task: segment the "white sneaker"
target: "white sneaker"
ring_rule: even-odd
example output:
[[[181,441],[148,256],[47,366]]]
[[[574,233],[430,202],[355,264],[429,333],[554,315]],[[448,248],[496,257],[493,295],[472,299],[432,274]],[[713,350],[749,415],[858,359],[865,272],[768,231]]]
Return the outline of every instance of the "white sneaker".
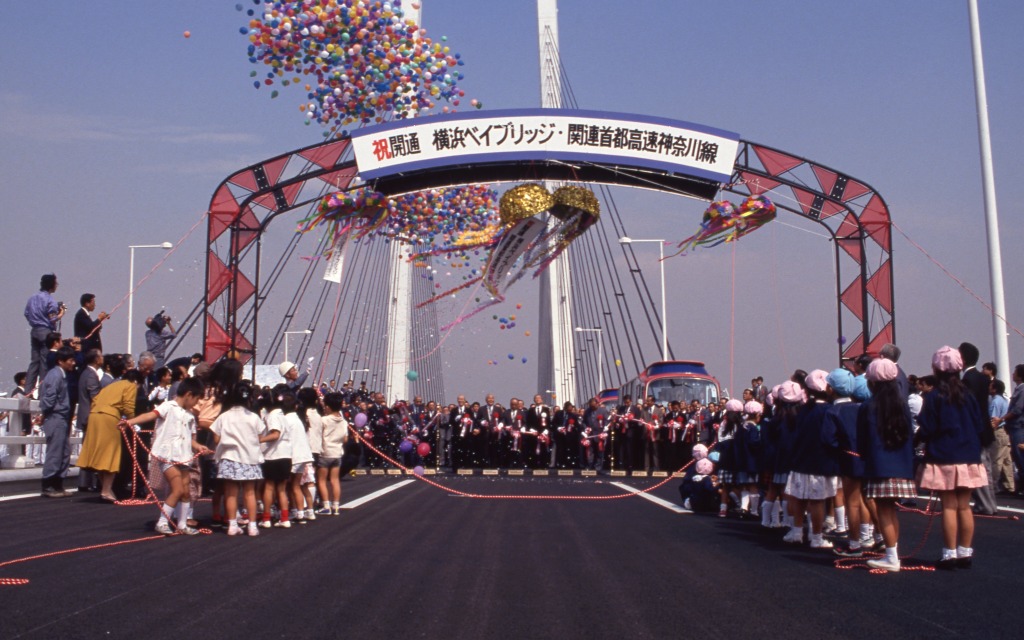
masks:
[[[305,519],[311,521],[317,520],[316,519],[316,515],[313,509],[311,508],[305,510]]]
[[[803,531],[794,529],[790,528],[792,529],[784,535],[783,541],[787,543],[799,544],[803,544]]]
[[[874,569],[882,569],[889,572],[899,572],[901,567],[900,561],[898,559],[894,562],[891,562],[884,556],[880,558],[869,560],[866,565]]]
[[[819,541],[812,539],[810,543],[810,547],[814,549],[833,549],[833,543],[827,539],[823,539]]]
[[[260,533],[256,523],[249,522],[251,523],[247,527],[247,531],[248,535],[254,537],[260,535]]]
[[[271,528],[272,524],[271,521],[267,520],[264,520],[260,521],[258,526],[261,528],[268,529],[266,528]],[[251,531],[253,526],[251,522],[249,526],[250,531]]]
[[[290,528],[292,525],[290,521],[288,520],[277,521],[273,526],[277,528]]]
[[[182,529],[179,529],[178,533],[184,535],[192,536],[199,535],[200,531],[196,528],[187,526]]]
[[[242,528],[237,525],[236,523],[232,522],[229,526],[227,533],[227,535],[232,536],[236,536],[241,535],[244,533]]]
[[[174,530],[170,526],[168,522],[164,521],[158,521],[155,527],[156,532],[166,536],[174,535]]]

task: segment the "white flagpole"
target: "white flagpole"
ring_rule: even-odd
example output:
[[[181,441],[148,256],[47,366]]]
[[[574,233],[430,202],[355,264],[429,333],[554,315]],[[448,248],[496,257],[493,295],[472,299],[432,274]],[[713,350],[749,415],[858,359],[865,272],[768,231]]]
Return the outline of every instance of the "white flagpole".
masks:
[[[1010,375],[1005,304],[997,209],[990,136],[987,101],[977,3],[977,0],[968,0],[974,72],[982,174],[988,249],[993,314],[993,326],[996,361],[1000,377],[1005,380],[1010,380]]]

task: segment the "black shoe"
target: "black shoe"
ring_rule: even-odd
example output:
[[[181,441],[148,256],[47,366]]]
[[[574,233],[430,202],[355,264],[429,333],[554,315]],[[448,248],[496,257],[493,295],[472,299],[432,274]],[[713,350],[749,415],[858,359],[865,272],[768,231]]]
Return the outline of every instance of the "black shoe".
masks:
[[[958,557],[956,560],[956,567],[960,569],[970,569],[972,565],[972,556],[966,557]]]
[[[940,570],[954,570],[958,565],[958,558],[948,558],[940,560],[936,563],[936,568]]]
[[[841,557],[852,558],[859,558],[863,556],[863,549],[859,547],[855,549],[850,548],[849,545],[838,545],[833,548],[834,554]]]

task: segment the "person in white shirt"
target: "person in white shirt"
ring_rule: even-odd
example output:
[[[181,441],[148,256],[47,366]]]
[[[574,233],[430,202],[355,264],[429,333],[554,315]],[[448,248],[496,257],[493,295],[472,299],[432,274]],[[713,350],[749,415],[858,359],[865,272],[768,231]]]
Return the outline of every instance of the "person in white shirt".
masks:
[[[131,426],[156,420],[155,434],[150,455],[159,462],[160,468],[170,489],[162,507],[162,513],[156,524],[156,532],[172,536],[175,532],[188,535],[196,535],[200,531],[187,525],[190,510],[189,483],[189,465],[196,456],[213,452],[196,441],[196,421],[192,409],[204,394],[203,384],[198,379],[188,379],[179,384],[176,399],[163,402],[154,410],[137,416],[125,422]],[[176,531],[168,524],[171,517],[176,519]]]
[[[291,497],[292,501],[290,515],[291,520],[303,524],[308,520],[315,520],[311,487],[316,478],[309,472],[314,459],[307,433],[307,426],[301,418],[298,411],[299,405],[296,397],[295,402],[295,410],[285,413],[285,418],[289,431],[289,436],[292,444],[291,469]]]
[[[263,498],[264,508],[260,528],[268,528],[272,526],[272,505],[276,497],[280,516],[278,522],[273,525],[282,528],[290,528],[288,485],[291,477],[292,461],[292,447],[291,430],[284,414],[296,412],[297,400],[287,385],[279,384],[272,389],[270,410],[264,420],[265,427],[261,438],[264,459],[262,467],[264,481]]]
[[[260,445],[267,437],[261,435],[263,424],[259,417],[249,409],[254,396],[251,382],[243,380],[232,386],[224,396],[223,410],[209,427],[216,445],[217,478],[222,480],[225,502],[225,513],[229,524],[228,535],[239,535],[243,533],[236,518],[238,507],[238,493],[241,488],[249,515],[256,513],[255,484],[263,477],[260,463],[263,459]],[[248,523],[248,536],[260,535],[255,521]]]
[[[324,515],[340,515],[340,502],[341,490],[340,477],[341,459],[343,455],[343,446],[349,436],[349,425],[341,413],[344,400],[341,393],[329,393],[324,398],[324,404],[328,413],[322,419],[321,453],[317,465],[317,473],[318,491],[321,495],[322,507],[318,513]]]

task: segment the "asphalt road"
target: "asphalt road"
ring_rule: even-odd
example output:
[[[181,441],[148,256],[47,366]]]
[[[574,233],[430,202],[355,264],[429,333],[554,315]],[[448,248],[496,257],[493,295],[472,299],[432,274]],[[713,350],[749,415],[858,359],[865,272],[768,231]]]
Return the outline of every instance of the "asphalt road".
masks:
[[[100,505],[90,496],[61,500],[30,498],[0,503],[0,578],[29,579],[28,584],[0,586],[0,638],[282,638],[286,637],[561,638],[729,638],[767,635],[808,638],[921,637],[1017,637],[1015,600],[1024,585],[1021,522],[1002,519],[978,520],[974,568],[950,572],[912,571],[877,576],[862,566],[839,570],[831,553],[784,545],[779,531],[765,531],[756,523],[677,512],[642,498],[568,499],[556,496],[614,496],[624,493],[607,479],[446,477],[438,481],[461,491],[493,495],[556,495],[555,499],[462,498],[420,482],[391,477],[364,477],[343,483],[346,503],[392,486],[396,489],[334,516],[288,530],[270,529],[256,539],[223,535],[153,537],[157,507]],[[938,520],[924,540],[931,518],[907,512],[901,516],[903,556],[920,546],[919,559],[934,561],[941,546]],[[2,565],[12,560],[117,541],[122,544]],[[677,504],[676,479],[652,493]],[[655,480],[614,479],[636,487],[650,486]],[[209,503],[199,504],[199,519],[209,516]]]

